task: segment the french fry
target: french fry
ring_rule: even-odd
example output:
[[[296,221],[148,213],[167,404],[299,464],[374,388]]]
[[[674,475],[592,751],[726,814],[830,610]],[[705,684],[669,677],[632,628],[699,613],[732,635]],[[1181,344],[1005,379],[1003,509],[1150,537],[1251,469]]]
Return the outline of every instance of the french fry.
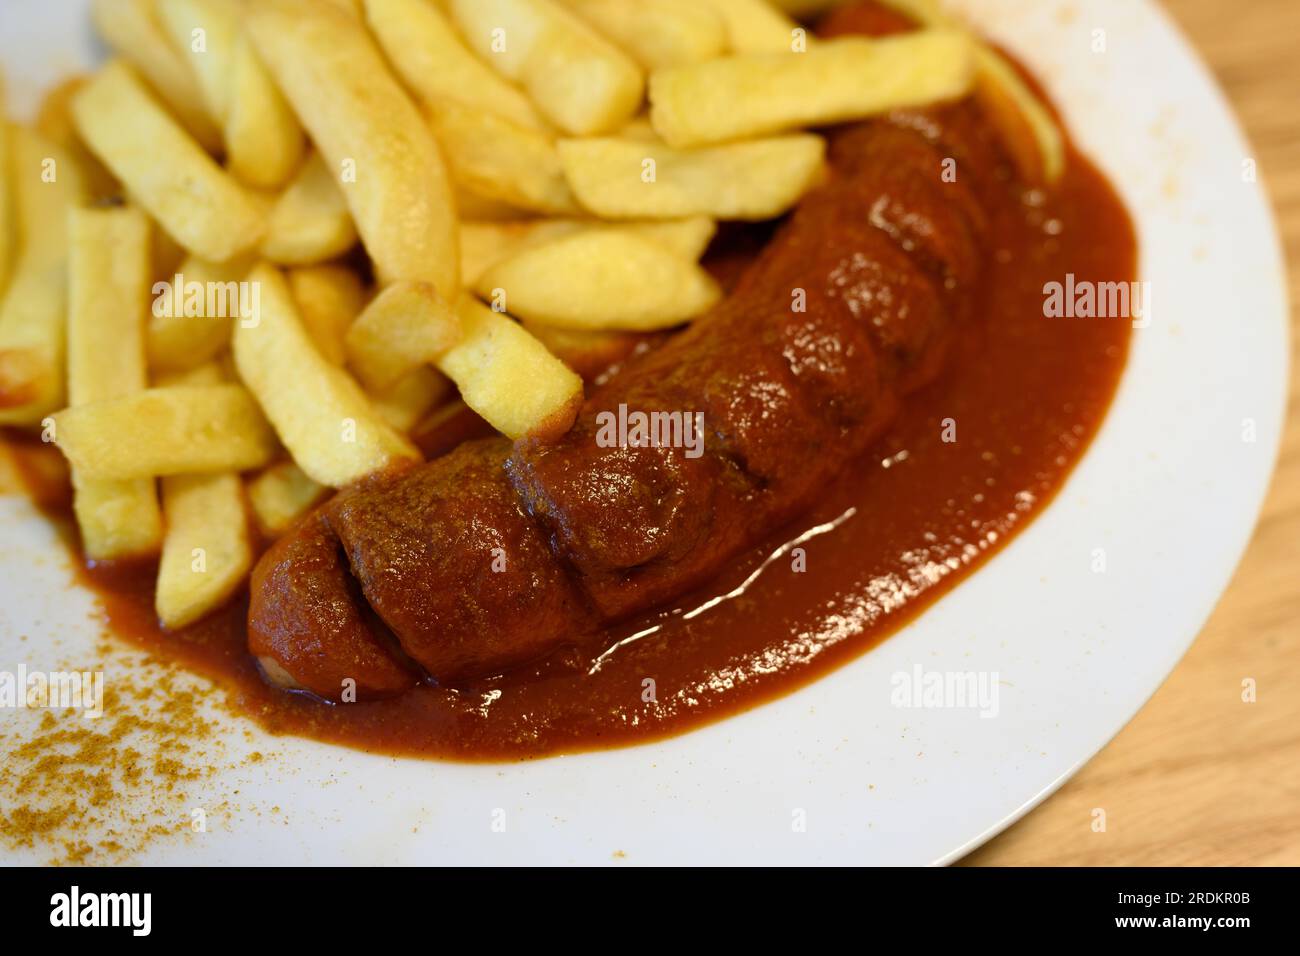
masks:
[[[172,49],[176,51],[197,84],[206,115],[214,119],[219,128],[224,123],[230,109],[235,46],[239,33],[240,0],[154,0],[154,13],[157,24]],[[149,79],[143,67],[136,66]]]
[[[347,199],[338,181],[317,152],[309,155],[296,176],[272,207],[261,251],[265,258],[280,265],[313,265],[338,257],[353,247],[357,241],[357,231],[348,207]]]
[[[72,101],[78,131],[93,153],[121,180],[135,200],[190,252],[216,262],[230,260],[258,242],[265,227],[262,205],[231,178],[163,110],[126,65],[116,60],[98,73]]]
[[[437,367],[457,385],[465,403],[500,432],[513,439],[531,435],[541,439],[557,437],[570,428],[583,398],[582,381],[519,324],[465,294],[457,303],[464,333],[461,343],[438,359]]]
[[[249,481],[246,486],[249,503],[259,528],[263,534],[269,537],[279,536],[325,497],[329,489],[315,482],[291,461],[283,461],[271,466]]]
[[[613,138],[622,139],[628,139],[654,143],[664,145],[663,141],[655,131],[647,112],[636,116],[621,128]]]
[[[691,150],[678,150],[634,140],[606,139],[562,140],[558,146],[565,174],[580,203],[594,215],[612,219],[675,219],[701,215],[730,220],[763,220],[782,214],[795,204],[823,176],[825,145],[821,137],[803,133]]]
[[[446,400],[452,391],[452,385],[448,379],[430,366],[421,366],[408,373],[388,388],[370,393],[371,400],[378,412],[390,426],[401,432],[409,432],[435,408]]]
[[[224,127],[230,169],[241,181],[260,188],[276,188],[288,182],[300,165],[306,148],[304,133],[289,105],[275,85],[247,35],[241,33],[236,44],[230,108]]]
[[[0,425],[36,425],[46,415],[64,404],[63,352],[65,345],[66,279],[63,269],[25,270],[20,268],[14,276],[0,305]]]
[[[322,0],[322,2],[330,5],[350,17],[359,21],[364,18],[364,0]]]
[[[181,371],[161,372],[150,377],[154,388],[168,388],[218,385],[233,382],[235,377],[227,366],[228,354],[212,359],[192,368]]]
[[[83,202],[87,193],[84,177],[72,154],[29,129],[13,126],[8,128],[10,169],[9,184],[13,190],[18,256],[0,306],[0,425],[33,425],[64,404],[67,289],[67,224],[69,213]]]
[[[608,223],[577,220],[536,220],[517,222],[461,222],[461,256],[463,281],[467,287],[473,287],[490,267],[525,249],[588,229],[619,230],[631,232],[661,244],[683,259],[697,261],[701,258],[716,232],[716,223],[708,217],[694,217],[686,219],[657,222]]]
[[[347,267],[335,265],[306,266],[288,272],[288,279],[299,314],[311,340],[323,357],[333,365],[342,366],[346,360],[345,335],[363,307],[365,294],[359,275]]]
[[[526,250],[489,268],[475,287],[486,300],[503,302],[509,312],[531,322],[578,330],[650,331],[671,327],[704,313],[720,299],[721,291],[709,275],[695,263],[676,255],[662,245],[628,232],[616,230],[582,231]]]
[[[1066,164],[1065,135],[1048,106],[1038,97],[1008,60],[987,44],[979,43],[976,49],[976,96],[991,122],[997,127],[1020,174],[1030,183],[1055,183],[1063,173]],[[960,22],[946,13],[936,0],[885,0],[886,4],[928,28],[944,30],[963,30]]]
[[[726,23],[716,9],[692,0],[561,0],[564,4],[649,70],[706,60],[720,56],[727,50],[729,41]]]
[[[296,463],[316,482],[333,487],[345,485],[401,459],[418,459],[418,453],[408,441],[383,421],[357,384],[342,370],[329,363],[314,346],[298,314],[287,282],[277,270],[263,263],[249,275],[261,288],[261,320],[254,328],[239,324],[234,335],[234,355],[239,375],[253,393]]]
[[[364,0],[367,22],[402,80],[427,108],[443,102],[457,102],[477,112],[498,116],[518,126],[541,132],[548,127],[527,97],[514,85],[503,79],[468,49],[438,4],[428,0]]]
[[[548,214],[573,214],[578,208],[563,174],[554,141],[550,135],[520,126],[508,120],[449,100],[430,106],[428,111],[432,128],[442,148],[454,180],[461,188],[481,197],[505,202],[517,208]]]
[[[898,108],[924,105],[960,98],[972,90],[975,76],[975,46],[967,34],[955,31],[928,31],[878,39],[844,38],[826,41],[800,55],[762,54],[735,57],[655,72],[650,81],[651,118],[655,129],[671,147],[685,148],[774,133],[799,127],[831,124],[866,118]]]
[[[468,288],[473,288],[484,272],[525,245],[529,237],[535,230],[545,227],[547,220],[530,220],[514,222],[480,222],[462,221],[460,229],[460,258],[463,284]]]
[[[704,255],[717,232],[717,222],[706,216],[695,216],[676,220],[610,224],[600,228],[626,230],[665,247],[684,260],[699,261]]]
[[[186,251],[162,228],[155,222],[151,220],[152,250],[152,265],[151,278],[157,281],[170,281],[180,268],[187,257]]]
[[[837,6],[844,5],[849,0],[768,0],[776,7],[783,12],[794,18],[803,18],[812,17],[825,12]]]
[[[123,480],[168,475],[248,470],[261,467],[271,461],[278,447],[274,435],[253,398],[245,388],[235,383],[210,386],[185,386],[148,389],[114,399],[68,408],[54,415],[55,442],[75,469],[85,478]]]
[[[524,322],[524,328],[537,338],[550,352],[587,380],[595,379],[631,354],[645,337],[642,333],[577,331]]]
[[[345,337],[349,365],[366,388],[372,392],[387,389],[417,367],[432,362],[459,341],[461,333],[459,316],[428,283],[397,282],[384,289],[353,322]]]
[[[332,7],[307,0],[265,0],[249,7],[247,24],[259,52],[334,174],[344,176],[344,191],[363,242],[375,264],[381,284],[400,279],[431,282],[447,298],[456,294],[459,276],[456,218],[449,179],[432,134],[417,108],[402,90],[361,24]]]
[[[521,84],[545,117],[558,127],[574,135],[588,135],[613,130],[627,121],[635,112],[643,97],[644,77],[634,61],[554,0],[450,0],[449,8],[471,48],[502,75]]]
[[[241,586],[252,565],[252,551],[240,477],[234,473],[170,476],[162,479],[162,493],[166,524],[155,594],[155,609],[164,628],[178,629],[196,621],[227,602]]]
[[[286,101],[275,86],[239,25],[243,7],[238,0],[167,0],[157,6],[158,17],[174,48],[186,54],[202,89],[209,114],[216,118],[222,128],[229,169],[242,183],[268,190],[283,185],[299,166],[304,147],[303,132]]]
[[[154,297],[145,340],[149,368],[156,373],[168,373],[189,370],[208,362],[228,347],[235,320],[246,321],[242,312],[253,304],[241,301],[241,289],[253,290],[251,286],[240,286],[250,267],[246,260],[237,260],[227,263],[212,263],[190,255],[178,268],[176,274],[153,285]]]
[[[207,110],[206,101],[198,80],[179,50],[170,43],[158,20],[155,0],[92,0],[92,18],[96,29],[109,45],[128,61],[144,76],[153,92],[163,100],[198,144],[211,153],[220,148],[221,139],[217,123]]]
[[[135,394],[145,388],[144,322],[148,304],[150,257],[150,228],[148,220],[135,208],[73,211],[70,222],[68,338],[68,398],[72,407]],[[74,509],[85,554],[93,560],[113,560],[157,552],[162,540],[162,521],[154,479],[150,477],[122,480],[89,479],[73,468]]]
[[[86,147],[76,130],[71,108],[72,100],[89,79],[85,76],[74,76],[58,84],[44,95],[33,125],[39,134],[61,146],[73,156],[86,181],[88,197],[92,200],[108,200],[120,194],[120,186],[112,175]]]
[[[9,126],[4,115],[3,107],[0,107],[0,301],[1,301],[12,269],[16,246],[16,228],[12,198],[13,186],[11,172],[11,156]],[[5,90],[2,76],[0,76],[0,103],[4,102]]]
[[[766,0],[702,0],[703,5],[715,11],[725,22],[728,45],[733,52],[740,54],[763,53],[791,53],[800,39],[809,46],[813,42],[791,18]]]
[[[999,129],[1018,171],[1028,182],[1053,184],[1059,180],[1066,167],[1066,150],[1064,133],[1050,110],[1029,87],[1009,61],[991,48],[981,45],[977,50],[978,73],[976,95],[986,114]]]
[[[468,220],[504,222],[518,221],[528,219],[531,213],[500,201],[478,196],[458,187],[454,190],[457,210],[462,218]]]

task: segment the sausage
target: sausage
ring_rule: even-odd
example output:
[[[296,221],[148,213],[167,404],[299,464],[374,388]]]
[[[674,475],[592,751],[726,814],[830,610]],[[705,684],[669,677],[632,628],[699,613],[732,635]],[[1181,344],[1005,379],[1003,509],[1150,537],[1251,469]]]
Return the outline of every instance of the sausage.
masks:
[[[405,655],[367,606],[347,568],[338,539],[319,514],[314,512],[283,535],[257,564],[251,582],[250,621],[257,621],[256,629],[250,626],[250,647],[268,680],[286,689],[305,691],[326,699],[342,699],[349,689],[348,680],[355,681],[356,699],[384,697],[406,692],[420,680],[421,672]]]
[[[499,673],[638,611],[649,609],[711,579],[726,561],[808,508],[826,482],[856,460],[888,425],[907,395],[938,376],[953,329],[967,317],[982,270],[987,191],[1006,188],[1002,161],[962,105],[856,125],[834,136],[829,181],[806,197],[721,305],[659,348],[630,360],[612,380],[592,390],[570,431],[555,441],[489,439],[467,443],[433,462],[344,491],[314,515],[297,537],[272,549],[257,567],[249,619],[250,648],[308,690],[331,700],[345,674],[371,697],[404,692],[417,672],[445,685]],[[608,443],[609,421],[620,410],[679,415],[680,439],[701,423],[700,441],[661,445]],[[955,182],[941,173],[955,156],[963,172]]]

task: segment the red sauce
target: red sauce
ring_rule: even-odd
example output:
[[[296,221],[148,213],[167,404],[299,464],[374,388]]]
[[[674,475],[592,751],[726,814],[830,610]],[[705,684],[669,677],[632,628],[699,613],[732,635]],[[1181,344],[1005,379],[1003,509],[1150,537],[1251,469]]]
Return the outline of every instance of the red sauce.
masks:
[[[390,701],[334,706],[275,690],[263,682],[245,648],[246,597],[180,633],[161,632],[153,613],[153,567],[83,568],[81,577],[99,594],[111,630],[138,645],[214,678],[230,689],[237,704],[270,732],[302,735],[370,751],[469,760],[512,759],[630,744],[676,734],[791,692],[868,650],[973,573],[1049,504],[1092,439],[1106,413],[1126,360],[1131,325],[1124,319],[1050,319],[1043,316],[1043,286],[1073,272],[1077,282],[1132,281],[1136,272],[1136,244],[1132,223],[1107,181],[1084,157],[1071,149],[1067,174],[1055,190],[1006,207],[992,227],[992,253],[975,321],[959,333],[945,373],[936,384],[911,397],[890,431],[867,457],[828,489],[816,510],[731,564],[709,589],[567,648],[534,665],[459,689],[424,687]],[[31,446],[19,459],[45,507],[71,528],[66,505],[35,470]],[[806,553],[806,571],[796,571],[787,546],[796,540]],[[957,441],[941,440],[946,419],[956,422]],[[654,680],[654,700],[646,700],[645,680]]]

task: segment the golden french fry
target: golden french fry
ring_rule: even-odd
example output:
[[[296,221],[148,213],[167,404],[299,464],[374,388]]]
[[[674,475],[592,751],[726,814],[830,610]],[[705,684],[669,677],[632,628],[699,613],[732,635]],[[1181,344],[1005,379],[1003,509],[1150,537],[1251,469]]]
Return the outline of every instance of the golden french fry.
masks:
[[[169,476],[161,480],[166,526],[155,596],[155,608],[162,625],[169,629],[178,629],[196,621],[227,602],[241,586],[252,565],[252,551],[240,478],[236,473]]]
[[[150,223],[139,210],[129,207],[75,210],[70,214],[69,250],[68,400],[73,406],[125,396],[147,387],[144,338],[145,320],[149,307]]]
[[[582,380],[517,323],[465,294],[456,305],[464,333],[463,341],[438,359],[438,368],[458,386],[463,401],[497,430],[513,439],[531,435],[543,439],[561,436],[571,425],[583,398]]]
[[[420,113],[394,78],[362,25],[333,7],[305,0],[265,0],[249,7],[247,24],[259,52],[334,174],[340,175],[353,218],[382,283],[402,279],[431,282],[444,296],[455,296],[459,278],[456,218],[450,184],[435,141]]]
[[[266,259],[281,265],[314,265],[339,257],[355,246],[358,237],[346,197],[338,181],[319,154],[312,151],[288,186],[275,201],[269,215],[266,235],[260,250]]]
[[[364,0],[367,22],[402,80],[427,107],[447,101],[458,102],[478,112],[495,115],[528,129],[543,131],[547,128],[534,106],[520,90],[499,76],[468,49],[439,5],[429,0]]]
[[[66,277],[62,268],[42,271],[21,270],[14,276],[0,305],[0,425],[35,425],[46,415],[64,404],[63,352],[65,345]]]
[[[16,202],[14,208],[18,239],[18,268],[23,269],[43,270],[51,267],[66,267],[68,252],[68,220],[71,212],[84,204],[87,192],[84,174],[69,152],[38,133],[24,127],[12,126],[10,182],[14,186]]]
[[[71,153],[29,129],[12,125],[9,129],[10,184],[13,188],[14,214],[19,252],[0,306],[0,424],[33,425],[64,404],[67,285],[67,224],[69,213],[84,201],[86,194],[85,178]]]
[[[117,60],[107,66],[76,95],[73,106],[77,129],[89,147],[125,185],[134,199],[190,252],[215,262],[230,260],[258,242],[265,227],[262,205],[231,178],[162,109],[126,65]]]
[[[792,17],[799,18],[812,17],[849,2],[849,0],[768,0],[778,9]]]
[[[580,232],[525,250],[489,268],[475,287],[486,300],[502,303],[509,312],[531,322],[578,330],[649,331],[671,327],[704,313],[720,299],[720,289],[706,271],[654,241],[621,230],[596,230]]]
[[[158,26],[173,50],[177,52],[198,86],[206,115],[214,119],[219,128],[224,123],[230,108],[235,45],[240,32],[239,19],[241,11],[239,0],[155,0],[154,12]],[[138,67],[148,80],[144,67]]]
[[[473,287],[489,268],[527,248],[585,230],[619,230],[629,232],[661,244],[685,260],[699,261],[716,232],[716,222],[703,216],[659,222],[639,222],[611,223],[577,220],[536,220],[517,222],[461,222],[461,256],[463,281],[467,287]]]
[[[281,265],[312,265],[337,257],[348,251],[357,242],[357,232],[342,188],[319,154],[312,152],[297,175],[275,203],[269,215],[267,233],[260,249],[264,257]]]
[[[355,19],[360,20],[364,18],[364,0],[322,0],[322,2],[329,4],[341,12]]]
[[[728,47],[727,25],[716,9],[692,0],[561,0],[564,4],[649,70],[720,57]]]
[[[401,459],[418,459],[418,453],[410,443],[382,420],[358,385],[342,370],[328,363],[312,342],[294,304],[287,281],[275,268],[262,264],[249,276],[261,289],[261,320],[256,326],[238,325],[234,338],[234,355],[239,375],[256,397],[294,461],[315,481],[335,488],[345,485]]]
[[[524,328],[533,335],[554,355],[576,372],[589,380],[597,377],[631,354],[639,341],[645,337],[640,333],[592,331],[577,331],[524,322]]]
[[[473,288],[488,269],[537,241],[537,236],[545,232],[567,235],[581,228],[573,221],[529,220],[513,222],[461,222],[460,234],[462,280],[467,288]]]
[[[408,373],[388,388],[371,392],[370,397],[376,409],[389,425],[401,432],[408,432],[451,394],[452,385],[448,379],[430,366],[421,366]]]
[[[976,95],[990,121],[998,128],[1020,174],[1029,182],[1055,183],[1064,172],[1066,162],[1064,133],[1048,106],[1037,96],[1011,63],[987,44],[979,43],[976,49]],[[935,29],[958,30],[963,28],[960,22],[947,14],[935,0],[885,0],[886,5],[910,17],[923,26]]]
[[[1066,164],[1066,149],[1063,131],[1051,111],[1037,96],[1010,63],[996,51],[982,45],[977,51],[978,73],[976,95],[986,114],[998,128],[1018,170],[1028,182],[1054,184],[1064,172]]]
[[[47,139],[60,145],[72,155],[86,179],[88,198],[95,200],[108,200],[120,195],[120,186],[112,175],[86,147],[76,130],[71,108],[73,98],[88,81],[88,76],[74,76],[60,83],[45,94],[33,125],[36,131]]]
[[[975,46],[968,35],[955,31],[927,31],[878,39],[844,38],[826,41],[802,54],[757,54],[733,57],[655,72],[650,81],[651,118],[656,130],[670,146],[685,148],[768,134],[811,125],[825,125],[866,118],[897,108],[921,106],[959,98],[972,91],[975,74]]]
[[[239,25],[243,7],[238,0],[167,0],[158,6],[158,17],[173,46],[185,54],[199,81],[209,113],[221,124],[229,169],[239,180],[254,187],[269,189],[283,185],[299,166],[304,146],[303,133],[286,101],[275,86]]]
[[[621,128],[613,138],[627,140],[636,140],[664,145],[663,141],[654,129],[648,112],[636,116]]]
[[[717,223],[706,215],[674,220],[610,224],[600,228],[626,230],[665,247],[682,259],[695,262],[699,261],[704,255],[717,232]]]
[[[449,100],[429,106],[428,112],[432,128],[443,150],[454,181],[461,188],[481,197],[505,202],[517,208],[548,214],[574,213],[578,208],[563,174],[551,135],[523,127],[498,116]]]
[[[229,346],[234,321],[255,321],[257,288],[244,281],[250,265],[243,259],[214,264],[190,255],[179,267],[176,274],[153,284],[153,298],[146,336],[146,351],[149,368],[156,373],[169,373],[189,370],[208,362]]]
[[[9,126],[4,115],[3,108],[0,108],[0,297],[2,297],[12,269],[16,247],[17,229],[14,220],[14,212],[12,194],[14,186],[10,172],[11,156]],[[0,75],[0,103],[5,94],[3,79]]]
[[[733,52],[741,54],[762,53],[789,53],[798,49],[801,42],[805,50],[812,40],[801,27],[767,0],[700,0],[703,4],[721,16],[725,23],[728,46]]]
[[[251,509],[262,533],[270,537],[278,536],[325,497],[329,490],[311,479],[293,461],[284,461],[271,466],[249,481],[246,487]]]
[[[359,276],[347,267],[335,265],[320,265],[293,269],[287,274],[292,294],[301,318],[310,338],[323,357],[333,365],[342,366],[346,360],[345,337],[349,328],[364,306],[365,293]]]
[[[505,222],[525,220],[530,217],[530,213],[500,201],[481,197],[458,187],[454,189],[456,206],[460,217],[467,220]]]
[[[219,358],[213,359],[195,367],[181,371],[163,372],[151,376],[153,388],[169,388],[195,386],[209,386],[233,382],[235,377],[227,366],[228,362],[228,354]]]
[[[288,182],[300,165],[306,146],[304,132],[288,103],[275,85],[247,35],[241,32],[236,43],[229,112],[226,118],[225,133],[230,170],[243,182],[262,188],[276,188]]]
[[[147,385],[144,349],[144,322],[148,304],[150,260],[150,223],[137,209],[122,208],[97,210],[78,209],[71,214],[70,228],[68,338],[68,401],[74,406],[113,399],[142,391]],[[113,560],[156,552],[162,540],[162,520],[154,481],[151,477],[121,480],[89,479],[73,468],[74,509],[85,554],[93,560]]]
[[[363,385],[373,393],[392,387],[399,379],[419,366],[430,363],[460,341],[460,317],[428,283],[397,282],[384,289],[353,322],[345,337],[349,365]]]
[[[168,233],[155,222],[151,220],[152,250],[152,263],[151,278],[156,281],[163,280],[170,281],[182,265],[188,254]]]
[[[586,135],[613,130],[631,118],[642,100],[645,79],[634,61],[576,16],[552,0],[451,0],[449,8],[471,48],[503,76],[520,83],[546,118],[572,135]]]
[[[567,178],[580,203],[595,215],[612,219],[673,219],[702,215],[731,220],[764,220],[784,213],[820,180],[824,169],[825,141],[811,133],[782,136],[685,151],[636,140],[606,139],[564,140],[557,145]]]
[[[275,436],[250,393],[239,384],[153,388],[112,399],[65,409],[54,416],[55,441],[74,468],[86,478],[125,480],[164,475],[240,471],[265,466],[273,457],[277,448]]]
[[[205,98],[197,78],[178,49],[172,46],[158,20],[155,0],[93,0],[92,16],[95,27],[108,44],[135,67],[146,79],[150,87],[166,104],[197,143],[210,152],[219,150],[221,139],[217,124],[207,110]]]

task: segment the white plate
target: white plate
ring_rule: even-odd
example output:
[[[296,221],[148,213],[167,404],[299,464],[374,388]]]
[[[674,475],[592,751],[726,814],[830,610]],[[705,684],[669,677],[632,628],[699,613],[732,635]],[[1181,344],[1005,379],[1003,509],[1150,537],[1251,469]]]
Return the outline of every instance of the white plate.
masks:
[[[387,759],[256,732],[250,742],[231,718],[233,751],[258,748],[276,759],[218,774],[201,787],[214,803],[235,791],[279,813],[229,812],[206,835],[152,844],[138,859],[151,862],[594,862],[675,862],[920,864],[953,860],[1003,828],[1051,793],[1125,724],[1160,684],[1196,636],[1244,550],[1271,472],[1283,415],[1288,347],[1282,261],[1264,193],[1241,176],[1250,149],[1206,70],[1155,4],[1130,0],[972,0],[958,5],[1034,67],[1062,106],[1076,137],[1118,185],[1140,227],[1142,278],[1153,285],[1154,322],[1138,333],[1119,395],[1100,435],[1055,503],[1005,550],[914,624],[872,652],[796,694],[665,743],[522,764],[470,766]],[[46,525],[21,501],[0,501],[5,533],[0,546],[0,668],[51,666],[71,653],[91,653],[97,628],[87,625],[88,597],[73,590]],[[0,51],[19,105],[30,108],[35,90],[97,54],[79,0],[6,0],[0,8]],[[899,710],[890,705],[891,675],[918,662],[930,670],[997,671],[1002,679],[999,717],[984,721],[972,710]],[[1106,549],[1109,572],[1091,573],[1093,549]],[[1254,422],[1255,442],[1242,440],[1246,419]],[[1093,51],[1098,29],[1105,33],[1106,52]]]

